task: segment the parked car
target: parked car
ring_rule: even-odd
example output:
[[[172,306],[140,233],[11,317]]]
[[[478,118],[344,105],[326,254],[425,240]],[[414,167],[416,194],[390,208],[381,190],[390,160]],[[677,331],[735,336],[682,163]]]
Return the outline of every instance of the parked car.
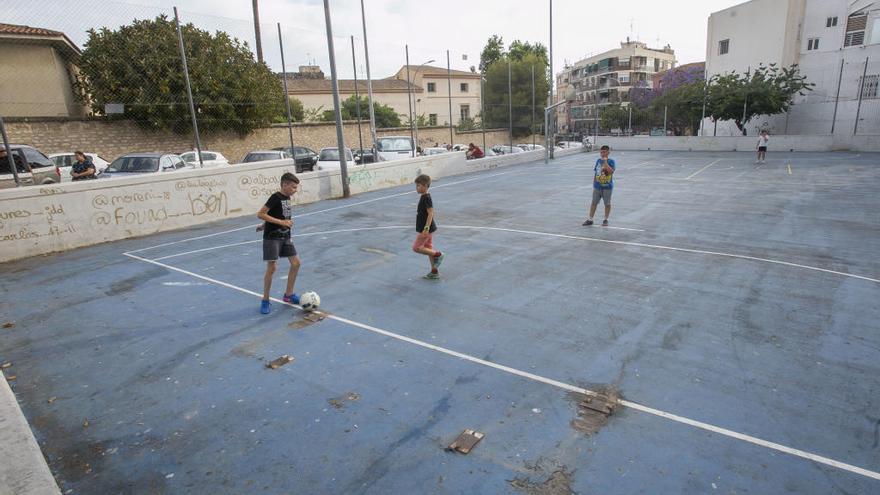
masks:
[[[521,153],[524,151],[516,146],[502,145],[495,145],[492,149],[496,154],[501,155],[508,154]]]
[[[445,148],[441,147],[430,147],[422,149],[422,156],[426,156],[436,155],[446,153],[449,151]]]
[[[230,165],[227,158],[219,152],[207,151],[202,151],[201,154],[202,162],[201,166],[206,167],[213,167]],[[192,166],[194,168],[200,167],[199,161],[197,156],[196,151],[191,151],[180,154],[181,159],[188,165]]]
[[[324,148],[320,151],[316,167],[317,170],[340,170],[340,158],[338,148],[334,147],[330,147],[328,148]],[[347,167],[354,167],[356,164],[351,149],[345,148],[345,158]]]
[[[544,150],[544,147],[542,145],[534,144],[517,144],[516,147],[518,147],[524,151]]]
[[[413,157],[413,140],[408,136],[390,136],[388,137],[382,137],[377,139],[377,150],[379,157],[379,161],[391,161]]]
[[[55,153],[47,155],[56,166],[61,182],[71,182],[72,178],[70,174],[73,163],[76,162],[74,153]],[[100,176],[109,165],[110,162],[95,153],[85,153],[86,156],[91,159],[96,169],[96,175]]]
[[[465,153],[468,149],[468,145],[462,144],[454,144],[453,147],[453,151],[465,151]]]
[[[251,151],[244,156],[241,163],[250,163],[264,161],[286,159],[291,159],[294,157],[289,152],[282,150],[259,150],[257,151]]]
[[[372,149],[357,149],[353,151],[354,158],[356,163],[361,164],[367,164],[376,162],[376,157]]]
[[[102,176],[112,178],[129,177],[147,174],[160,174],[192,169],[193,167],[185,163],[178,154],[149,152],[150,153],[130,153],[122,156],[114,160],[107,168]]]
[[[42,185],[62,182],[59,173],[53,161],[44,154],[32,146],[11,144],[10,149],[19,179],[21,185]],[[14,176],[8,164],[8,159],[2,159],[0,163],[0,188],[9,188],[16,187]]]
[[[313,171],[318,158],[318,154],[310,148],[298,146],[291,147],[284,147],[274,148],[275,151],[284,151],[294,156],[296,167],[296,172],[299,173],[306,171]]]
[[[557,145],[557,146],[568,149],[569,148],[579,148],[583,147],[583,142],[579,141],[560,141]]]

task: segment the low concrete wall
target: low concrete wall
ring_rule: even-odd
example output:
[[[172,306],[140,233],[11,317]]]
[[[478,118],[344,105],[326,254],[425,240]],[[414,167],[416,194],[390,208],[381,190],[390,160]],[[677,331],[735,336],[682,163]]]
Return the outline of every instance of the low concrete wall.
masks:
[[[227,218],[255,215],[268,196],[277,190],[280,174],[294,169],[291,160],[267,162],[132,178],[65,183],[49,186],[2,190],[0,194],[0,262],[188,227]],[[349,172],[350,190],[354,194],[408,184],[421,172],[436,178],[513,165],[543,159],[542,150],[468,161],[463,152],[451,153],[353,167]],[[301,184],[295,199],[298,204],[310,203],[343,195],[339,171],[318,171],[300,174]],[[556,153],[559,157],[579,152],[567,150]]]
[[[667,151],[756,151],[757,136],[726,137],[696,136],[656,137],[600,137],[598,142],[599,146],[606,144],[616,150],[629,151],[650,150]],[[768,151],[807,151],[816,152],[831,151],[834,147],[835,138],[831,136],[807,136],[771,135]]]

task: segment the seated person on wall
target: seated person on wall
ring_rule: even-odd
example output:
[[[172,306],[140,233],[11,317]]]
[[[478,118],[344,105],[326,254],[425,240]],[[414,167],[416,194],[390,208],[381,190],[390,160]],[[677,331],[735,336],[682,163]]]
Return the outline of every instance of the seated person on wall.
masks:
[[[469,143],[467,152],[466,153],[466,159],[478,159],[484,157],[484,152],[477,146],[473,143]]]
[[[71,169],[70,174],[73,181],[96,179],[96,168],[92,160],[81,151],[75,151],[75,161]]]

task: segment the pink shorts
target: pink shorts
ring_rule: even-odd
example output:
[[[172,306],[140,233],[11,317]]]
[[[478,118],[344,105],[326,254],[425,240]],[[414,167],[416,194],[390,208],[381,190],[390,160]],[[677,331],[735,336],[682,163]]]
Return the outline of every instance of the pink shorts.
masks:
[[[417,250],[423,248],[433,249],[432,238],[433,237],[431,233],[425,233],[423,232],[418,234],[412,246],[413,250]]]

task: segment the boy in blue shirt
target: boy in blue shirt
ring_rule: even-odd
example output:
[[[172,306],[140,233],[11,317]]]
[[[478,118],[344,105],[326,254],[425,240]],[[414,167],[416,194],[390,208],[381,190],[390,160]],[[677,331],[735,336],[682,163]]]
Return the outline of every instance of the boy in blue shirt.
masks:
[[[603,226],[608,226],[608,220],[611,209],[611,197],[613,189],[613,174],[616,169],[616,165],[614,160],[609,158],[610,150],[610,146],[604,145],[600,149],[600,158],[595,162],[594,169],[593,194],[588,219],[581,225],[589,226],[594,224],[593,218],[599,202],[600,198],[604,204],[604,215]]]

